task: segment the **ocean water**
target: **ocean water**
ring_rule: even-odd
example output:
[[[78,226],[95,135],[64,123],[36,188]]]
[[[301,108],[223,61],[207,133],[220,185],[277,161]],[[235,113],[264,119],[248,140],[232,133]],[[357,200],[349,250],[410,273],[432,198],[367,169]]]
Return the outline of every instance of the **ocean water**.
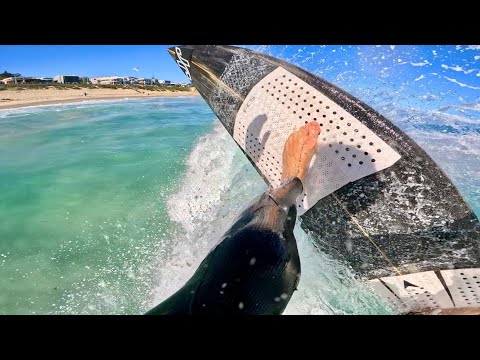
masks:
[[[173,293],[192,275],[196,267],[247,202],[267,188],[201,97],[100,101],[35,107],[0,111],[0,314],[141,314]],[[288,60],[344,88],[379,111],[405,131],[429,153],[452,179],[476,213],[480,217],[480,46],[250,46],[250,48]],[[297,223],[295,231],[302,263],[302,276],[299,286],[284,314],[390,314],[394,311],[380,300],[343,265],[319,252]]]
[[[132,314],[145,312],[148,295],[155,284],[156,269],[152,267],[157,256],[165,252],[172,223],[168,213],[167,201],[178,188],[186,168],[185,161],[198,138],[213,129],[213,114],[199,97],[141,100],[102,101],[67,105],[36,107],[0,112],[0,314],[64,314]]]

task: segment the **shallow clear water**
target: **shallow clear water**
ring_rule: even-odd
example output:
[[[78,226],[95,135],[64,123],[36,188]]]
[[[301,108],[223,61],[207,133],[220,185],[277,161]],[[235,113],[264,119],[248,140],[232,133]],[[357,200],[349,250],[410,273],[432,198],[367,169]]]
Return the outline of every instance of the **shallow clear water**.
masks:
[[[178,289],[189,277],[247,201],[267,188],[201,98],[185,97],[91,102],[0,111],[0,313],[111,314],[141,314]],[[346,89],[381,112],[415,139],[439,164],[454,181],[476,213],[480,215],[480,71],[474,70],[480,51],[466,47],[341,47],[270,46],[253,48],[291,61]],[[287,308],[285,314],[379,314],[392,312],[342,265],[316,250],[298,225],[295,230],[302,262],[302,278],[298,289]]]
[[[0,112],[0,265],[0,313],[141,313],[145,308],[145,299],[153,284],[156,270],[151,268],[152,260],[165,245],[164,237],[171,226],[171,220],[168,215],[166,201],[175,190],[185,169],[185,158],[192,149],[197,138],[212,128],[213,114],[200,98],[176,98],[170,99],[134,100],[40,107]]]

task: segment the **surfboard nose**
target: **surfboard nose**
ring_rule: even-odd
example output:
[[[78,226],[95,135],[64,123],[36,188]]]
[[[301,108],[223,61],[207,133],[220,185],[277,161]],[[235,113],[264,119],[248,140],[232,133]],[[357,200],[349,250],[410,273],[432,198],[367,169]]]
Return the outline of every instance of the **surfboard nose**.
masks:
[[[177,64],[187,77],[192,82],[191,67],[191,62],[193,50],[191,47],[181,46],[175,46],[167,49],[171,56],[173,57]]]
[[[194,86],[201,87],[205,81],[210,82],[217,83],[232,57],[239,50],[233,47],[222,45],[179,45],[167,49],[169,53],[184,73],[192,82]]]
[[[262,56],[249,51],[226,45],[184,45],[168,48],[169,52],[178,65],[196,89],[209,105],[217,116],[226,119],[224,124],[228,130],[232,130],[235,122],[235,115],[251,88],[259,79],[275,69],[275,66],[264,60]]]
[[[179,45],[166,49],[185,75],[206,101],[210,104],[210,100],[217,95],[221,88],[228,90],[222,79],[222,75],[234,53],[239,50],[229,46],[218,45]]]

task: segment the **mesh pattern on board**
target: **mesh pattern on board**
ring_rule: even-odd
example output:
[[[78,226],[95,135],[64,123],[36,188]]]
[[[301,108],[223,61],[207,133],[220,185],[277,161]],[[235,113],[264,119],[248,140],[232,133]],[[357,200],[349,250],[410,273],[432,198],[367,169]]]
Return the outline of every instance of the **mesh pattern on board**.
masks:
[[[224,124],[228,131],[232,131],[235,120],[235,116],[248,90],[258,79],[263,77],[272,70],[272,66],[263,60],[242,52],[234,55],[230,60],[219,79],[225,86],[218,86],[209,98],[211,107]]]

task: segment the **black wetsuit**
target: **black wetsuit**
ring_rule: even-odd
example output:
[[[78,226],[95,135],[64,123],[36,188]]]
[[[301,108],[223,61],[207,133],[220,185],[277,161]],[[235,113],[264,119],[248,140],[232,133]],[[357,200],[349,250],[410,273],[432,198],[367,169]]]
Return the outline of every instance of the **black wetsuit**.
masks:
[[[300,276],[300,263],[296,241],[293,234],[297,211],[295,201],[303,190],[301,181],[295,177],[285,182],[281,187],[266,192],[254,201],[236,220],[233,225],[224,235],[219,243],[207,256],[187,283],[173,295],[147,313],[147,315],[188,314],[230,314],[234,315],[249,314],[281,314],[285,308],[297,286]]]

